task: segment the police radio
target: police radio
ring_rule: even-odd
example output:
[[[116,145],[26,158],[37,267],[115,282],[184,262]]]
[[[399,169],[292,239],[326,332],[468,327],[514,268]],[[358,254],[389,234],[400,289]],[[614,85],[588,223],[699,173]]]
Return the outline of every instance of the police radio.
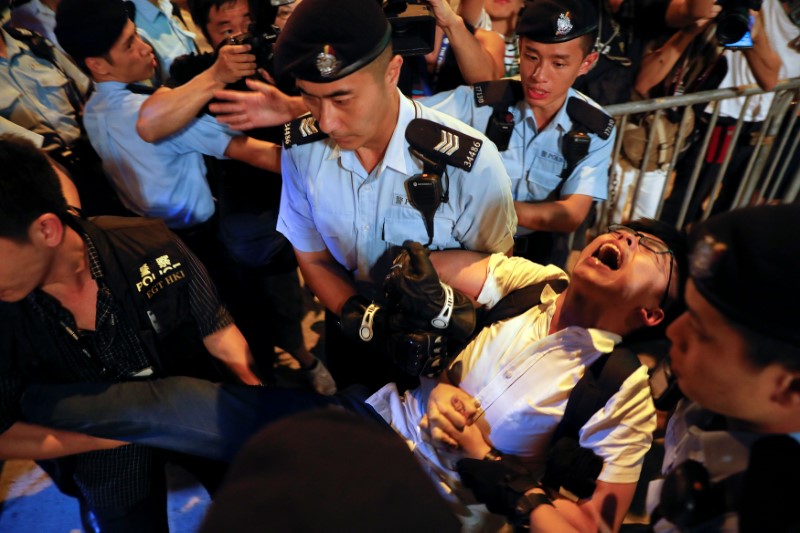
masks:
[[[450,128],[426,119],[415,118],[407,125],[405,136],[411,153],[423,163],[423,173],[414,175],[404,183],[409,203],[423,216],[428,236],[427,247],[432,243],[434,234],[434,215],[440,204],[449,202],[449,177],[446,166],[450,165],[469,171],[482,145],[482,141]],[[442,175],[446,181],[442,185]]]
[[[494,81],[484,82],[473,85],[473,94],[477,107],[491,106],[493,111],[488,123],[485,134],[497,147],[500,152],[507,150],[515,124],[513,115],[508,109],[523,98],[522,84],[517,80],[504,79]]]

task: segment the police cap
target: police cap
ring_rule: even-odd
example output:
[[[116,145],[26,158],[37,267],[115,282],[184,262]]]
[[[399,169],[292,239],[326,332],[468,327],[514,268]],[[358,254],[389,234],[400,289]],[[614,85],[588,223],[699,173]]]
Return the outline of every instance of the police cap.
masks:
[[[129,18],[125,3],[121,0],[62,0],[57,8],[55,33],[59,43],[66,52],[79,62],[88,57],[98,57],[108,53],[121,34]]]
[[[690,274],[696,288],[712,305],[728,318],[764,335],[800,346],[800,331],[794,311],[798,304],[797,298],[800,293],[800,239],[796,226],[800,220],[800,205],[781,205],[738,209],[712,218],[698,225],[692,233],[692,252],[690,258]]]
[[[391,28],[377,0],[305,0],[298,5],[279,36],[275,46],[274,66],[277,76],[292,75],[297,79],[318,83],[332,82],[351,74],[373,61],[387,47],[391,39]]]
[[[530,40],[542,43],[557,43],[569,41],[598,29],[598,15],[594,5],[590,0],[534,0],[527,3],[523,11],[517,26],[517,34]]]

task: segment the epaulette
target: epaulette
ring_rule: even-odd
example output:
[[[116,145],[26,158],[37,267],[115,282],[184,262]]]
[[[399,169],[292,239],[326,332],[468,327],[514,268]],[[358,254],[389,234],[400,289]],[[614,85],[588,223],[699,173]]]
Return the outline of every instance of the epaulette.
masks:
[[[473,92],[475,103],[478,107],[487,106],[506,108],[515,104],[524,98],[521,81],[512,79],[502,79],[478,83],[473,85]]]
[[[26,29],[20,28],[4,27],[5,31],[15,39],[25,43],[33,54],[40,58],[52,63],[55,63],[54,55],[52,50],[53,46],[46,38],[39,34]]]
[[[405,138],[412,148],[416,150],[424,157],[440,165],[448,165],[470,171],[477,155],[484,141],[448,127],[426,119],[414,118],[408,125],[405,132]]]
[[[319,124],[310,113],[304,115],[284,124],[284,132],[283,147],[289,148],[317,141],[328,137],[328,135],[319,129]]]
[[[586,127],[590,132],[595,134],[604,140],[608,139],[613,131],[615,124],[615,119],[607,114],[601,109],[578,97],[570,97],[567,102],[567,112],[570,118],[573,122],[577,122]]]

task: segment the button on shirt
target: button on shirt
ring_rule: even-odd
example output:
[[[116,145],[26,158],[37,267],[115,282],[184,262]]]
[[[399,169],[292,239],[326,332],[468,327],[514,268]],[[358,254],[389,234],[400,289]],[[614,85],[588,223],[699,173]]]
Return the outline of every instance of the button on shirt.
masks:
[[[458,356],[453,364],[462,366],[461,388],[480,401],[482,413],[476,421],[489,427],[485,433],[498,450],[523,457],[534,472],[541,472],[553,432],[563,416],[570,393],[587,368],[602,355],[611,352],[621,337],[606,331],[571,326],[548,336],[558,295],[548,285],[542,293],[541,303],[522,314],[484,329]],[[648,384],[646,367],[642,366],[625,380],[619,391],[611,397],[604,408],[593,415],[580,431],[580,445],[593,451],[605,461],[599,480],[615,483],[632,483],[638,480],[644,455],[650,446],[655,425],[655,412]],[[404,437],[425,469],[457,496],[462,493],[454,465],[461,455],[434,447],[418,424],[426,412],[429,393],[435,384],[434,380],[425,380],[422,386],[400,397],[394,384],[387,385],[366,401]],[[486,281],[478,298],[479,303],[492,307],[505,295],[516,289],[550,279],[567,279],[566,274],[555,266],[541,266],[519,258],[508,258],[496,253],[490,260]]]
[[[169,0],[159,0],[157,7],[148,0],[131,0],[136,7],[135,22],[138,31],[153,48],[159,60],[163,80],[169,79],[169,68],[176,57],[187,54],[197,53],[197,48],[194,42],[195,35],[183,27],[180,21],[173,16],[173,6]]]
[[[495,147],[480,133],[452,118],[414,103],[401,95],[398,121],[383,159],[371,174],[365,170],[354,151],[340,149],[331,138],[282,150],[283,185],[278,228],[299,251],[310,252],[328,249],[336,260],[360,280],[369,280],[369,269],[391,245],[400,245],[409,238],[426,244],[428,238],[423,217],[408,201],[404,184],[409,177],[422,172],[422,163],[410,154],[405,137],[406,126],[415,116],[431,120],[485,141],[469,172],[449,166],[449,202],[441,204],[435,215],[432,249],[462,248],[490,252],[504,252],[511,247],[516,221],[509,181]]]
[[[573,123],[566,110],[566,102],[543,130],[539,131],[532,110],[523,98],[509,109],[515,123],[508,149],[500,153],[511,181],[514,199],[520,201],[539,201],[547,199],[561,181],[561,173],[567,164],[560,150],[562,138],[572,129]],[[590,147],[588,155],[579,163],[565,181],[560,195],[582,194],[603,201],[607,196],[608,171],[616,131],[606,140],[600,139],[597,135],[590,133]],[[486,130],[493,109],[489,106],[477,107],[471,86],[462,86],[452,91],[441,93],[422,100],[425,105],[458,118],[482,132]],[[596,105],[592,100],[570,88],[566,98],[578,97]]]
[[[0,29],[7,47],[6,58],[0,57],[0,115],[21,126],[45,137],[44,149],[48,150],[60,145],[65,147],[72,144],[82,135],[75,109],[70,100],[70,94],[75,92],[68,79],[74,80],[78,90],[84,95],[89,85],[89,79],[57,49],[52,49],[58,66],[34,54],[25,42],[15,39],[4,30]],[[80,99],[81,95],[73,94],[72,99]]]
[[[125,207],[138,214],[164,219],[168,227],[175,229],[188,228],[208,220],[214,212],[215,206],[207,180],[203,154],[222,159],[233,134],[209,115],[200,116],[178,132],[156,143],[146,143],[137,133],[136,126],[139,110],[148,95],[131,93],[121,82],[103,82],[98,84],[85,109],[84,122],[90,142],[102,159],[104,168]]]

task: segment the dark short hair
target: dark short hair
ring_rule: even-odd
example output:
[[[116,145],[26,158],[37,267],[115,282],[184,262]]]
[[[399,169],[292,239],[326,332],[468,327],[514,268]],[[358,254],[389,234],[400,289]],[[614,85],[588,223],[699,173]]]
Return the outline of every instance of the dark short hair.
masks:
[[[0,135],[0,176],[0,236],[22,242],[28,242],[28,231],[31,223],[44,213],[65,214],[68,208],[57,176],[46,156],[29,141],[15,136],[7,135]]]
[[[210,10],[213,6],[220,10],[223,5],[234,3],[237,0],[189,0],[188,3],[189,12],[194,23],[201,31],[206,38],[210,41],[210,37],[207,28]]]
[[[578,38],[584,57],[588,56],[594,50],[597,39],[598,32],[596,30],[581,36]]]

